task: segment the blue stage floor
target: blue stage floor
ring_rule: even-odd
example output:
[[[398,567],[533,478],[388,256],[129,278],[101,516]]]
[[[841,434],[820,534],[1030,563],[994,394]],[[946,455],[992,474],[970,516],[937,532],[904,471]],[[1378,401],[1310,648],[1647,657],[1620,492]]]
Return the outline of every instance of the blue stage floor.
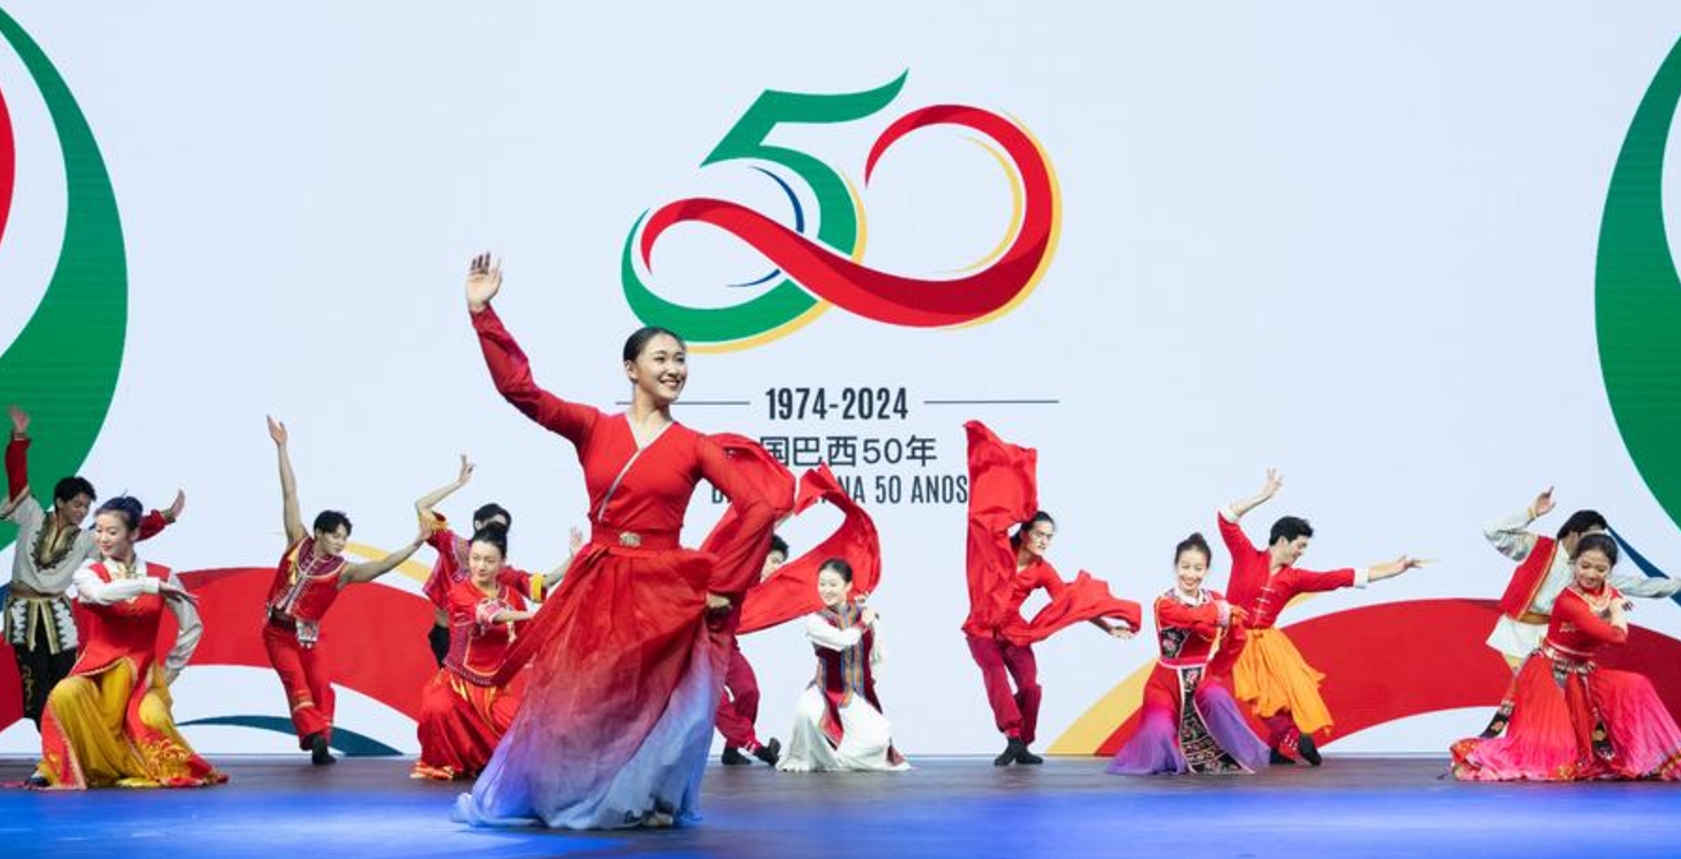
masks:
[[[58,792],[0,791],[0,840],[6,856],[141,858],[193,856],[307,859],[366,857],[742,857],[767,859],[913,856],[988,859],[992,857],[1269,857],[1568,856],[1590,859],[1681,856],[1681,784],[1469,785],[1438,779],[1441,760],[1331,758],[1321,770],[1277,768],[1254,777],[1126,779],[1106,776],[1101,759],[1053,759],[1042,768],[996,769],[984,758],[920,759],[914,772],[894,775],[794,775],[763,768],[713,768],[707,776],[701,825],[678,830],[596,834],[469,830],[448,820],[448,809],[460,786],[407,780],[407,760],[352,759],[329,768],[311,768],[302,757],[218,760],[233,778],[229,785],[202,790]],[[29,773],[25,761],[0,761],[0,779],[20,779]]]

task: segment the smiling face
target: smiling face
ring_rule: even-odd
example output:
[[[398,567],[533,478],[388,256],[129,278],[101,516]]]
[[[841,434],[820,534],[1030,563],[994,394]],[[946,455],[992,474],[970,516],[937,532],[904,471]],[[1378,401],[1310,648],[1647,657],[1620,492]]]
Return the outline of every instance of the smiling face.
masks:
[[[646,395],[657,405],[669,405],[677,400],[685,386],[688,373],[685,348],[680,341],[668,334],[660,333],[648,339],[635,359],[624,362],[626,374],[636,389]]]
[[[1588,549],[1580,553],[1576,558],[1574,564],[1575,582],[1580,589],[1589,592],[1597,592],[1603,587],[1613,564],[1605,553],[1597,549]]]
[[[503,568],[505,559],[499,546],[485,540],[476,540],[471,544],[468,557],[468,567],[472,581],[481,588],[486,587],[494,583]]]
[[[120,513],[113,511],[99,514],[95,517],[94,532],[95,542],[102,556],[108,559],[126,560],[132,557],[133,533],[129,528],[126,518]]]
[[[837,571],[830,569],[825,569],[819,573],[817,584],[820,598],[825,606],[832,609],[837,609],[846,603],[851,593],[852,585]]]
[[[1305,536],[1299,536],[1292,540],[1280,539],[1273,544],[1271,550],[1274,560],[1281,566],[1294,566],[1306,550],[1312,538]]]
[[[55,499],[55,511],[59,516],[62,524],[71,527],[78,527],[86,517],[94,500],[92,496],[85,494],[78,494],[69,499]]]
[[[1178,589],[1187,594],[1197,594],[1208,571],[1209,557],[1198,548],[1187,548],[1179,553],[1176,561],[1175,576]]]

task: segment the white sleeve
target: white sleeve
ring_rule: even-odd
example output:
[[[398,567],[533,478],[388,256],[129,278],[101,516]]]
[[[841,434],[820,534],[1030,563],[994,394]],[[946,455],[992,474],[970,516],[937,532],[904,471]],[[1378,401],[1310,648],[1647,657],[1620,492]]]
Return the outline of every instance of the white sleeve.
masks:
[[[816,645],[831,650],[840,651],[857,645],[861,639],[862,633],[858,628],[840,629],[825,621],[818,615],[809,615],[806,622],[806,633],[809,640]]]
[[[80,566],[72,577],[73,590],[81,601],[101,605],[110,605],[139,595],[158,593],[158,580],[149,576],[106,583],[92,570],[93,562],[89,561]]]
[[[165,658],[165,682],[171,684],[189,662],[202,636],[203,624],[196,606],[187,599],[166,599],[166,604],[178,620],[178,632],[175,644]],[[180,588],[180,581],[172,571],[169,581]],[[157,581],[148,575],[147,581]]]
[[[1659,599],[1672,597],[1681,590],[1681,579],[1674,578],[1624,575],[1611,577],[1610,583],[1625,595]]]
[[[1533,520],[1527,507],[1524,511],[1504,518],[1484,529],[1485,537],[1497,551],[1515,561],[1523,562],[1535,545],[1538,537],[1526,529]]]
[[[44,511],[39,502],[26,490],[21,496],[8,500],[0,499],[0,519],[15,523],[22,532],[40,528],[45,519]]]
[[[885,664],[886,656],[881,633],[881,624],[879,616],[871,628],[874,634],[872,642],[870,663],[873,672],[879,672],[880,668]]]

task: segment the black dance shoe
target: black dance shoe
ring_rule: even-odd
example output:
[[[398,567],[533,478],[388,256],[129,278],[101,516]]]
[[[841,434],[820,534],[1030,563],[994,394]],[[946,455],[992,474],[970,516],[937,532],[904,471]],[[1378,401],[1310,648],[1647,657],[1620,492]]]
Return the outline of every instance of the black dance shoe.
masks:
[[[1269,761],[1271,765],[1293,765],[1297,762],[1292,758],[1284,754],[1274,747],[1270,750]]]
[[[311,735],[309,744],[311,755],[311,764],[318,766],[335,764],[336,760],[331,753],[329,744],[324,735],[317,733]]]
[[[748,765],[752,763],[752,759],[743,754],[739,749],[731,747],[726,747],[721,756],[721,763],[726,766],[733,766]]]
[[[1006,766],[1018,761],[1021,755],[1027,752],[1026,747],[1019,738],[1011,737],[1008,741],[1006,749],[993,760],[994,766]]]
[[[1027,746],[1023,744],[1021,750],[1016,754],[1015,763],[1022,765],[1042,765],[1044,762],[1044,758],[1029,751]]]
[[[1313,737],[1309,734],[1301,734],[1297,746],[1300,758],[1316,768],[1322,764],[1322,757],[1318,751]]]
[[[774,737],[769,739],[768,743],[762,745],[753,751],[753,756],[768,765],[775,766],[779,760],[781,746],[779,741]]]

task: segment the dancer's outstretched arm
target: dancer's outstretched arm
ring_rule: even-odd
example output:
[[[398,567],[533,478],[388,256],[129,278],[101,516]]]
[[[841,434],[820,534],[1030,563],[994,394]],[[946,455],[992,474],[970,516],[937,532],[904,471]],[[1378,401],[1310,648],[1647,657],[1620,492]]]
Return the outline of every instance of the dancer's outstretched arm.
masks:
[[[284,424],[270,416],[267,420],[270,435],[277,447],[280,481],[283,499],[283,526],[288,545],[296,543],[309,536],[302,522],[297,495],[296,481],[288,451],[289,434]]]
[[[414,539],[404,547],[377,560],[346,565],[340,573],[339,579],[341,588],[348,585],[369,582],[390,571],[409,558],[426,540],[429,535],[429,530],[423,526]]]
[[[451,494],[465,486],[471,479],[475,466],[463,453],[460,457],[460,468],[457,478],[453,481],[423,496],[415,502],[416,512],[424,519],[434,512],[435,506]]]

